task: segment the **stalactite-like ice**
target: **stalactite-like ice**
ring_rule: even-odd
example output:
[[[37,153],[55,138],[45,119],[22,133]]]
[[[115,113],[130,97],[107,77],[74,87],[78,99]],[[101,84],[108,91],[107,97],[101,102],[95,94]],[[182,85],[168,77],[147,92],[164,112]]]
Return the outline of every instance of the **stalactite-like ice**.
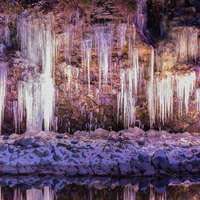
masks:
[[[173,104],[174,86],[174,78],[172,73],[168,72],[160,76],[161,75],[155,77],[154,87],[154,95],[155,109],[156,118],[160,120],[163,124],[168,120],[172,118],[173,114]]]
[[[2,123],[4,116],[5,101],[6,95],[6,90],[7,74],[7,67],[6,63],[2,62],[0,62],[0,134],[1,132]]]
[[[19,83],[19,98],[18,100],[19,118],[21,122],[26,112],[26,121],[27,129],[34,129],[38,128],[40,131],[41,127],[35,119],[37,115],[41,117],[37,118],[44,121],[44,130],[50,130],[53,120],[55,100],[55,93],[53,75],[53,69],[55,60],[56,47],[55,36],[53,28],[53,23],[54,19],[52,15],[49,15],[44,18],[41,18],[36,15],[30,16],[29,17],[26,13],[21,15],[18,19],[18,24],[17,26],[18,34],[21,44],[21,48],[22,56],[34,63],[42,66],[42,73],[37,80],[32,79],[32,76],[30,75],[27,81]],[[31,90],[34,91],[31,95]]]
[[[118,38],[119,42],[118,40],[118,45],[120,49],[120,53],[121,55],[124,47],[125,44],[126,46],[126,38],[127,24],[123,23],[119,25],[117,30],[118,32]]]
[[[101,85],[107,84],[108,79],[109,67],[111,67],[112,63],[112,48],[113,30],[113,25],[111,24],[106,25],[108,26],[96,26],[94,27],[95,35],[95,45],[97,50],[98,56],[99,74],[99,88],[101,88]]]
[[[178,35],[178,49],[177,47],[178,53],[178,61],[182,63],[192,62],[196,62],[198,58],[199,50],[198,37],[199,31],[197,28],[191,27],[183,27],[185,28],[181,28],[181,33],[176,35]]]
[[[10,35],[10,31],[8,25],[8,16],[4,16],[4,23],[5,24],[1,25],[0,32],[0,41],[4,43],[6,46],[10,46],[11,44]]]
[[[196,99],[196,101],[197,111],[200,112],[200,88],[197,88],[195,93]]]
[[[192,94],[194,90],[196,81],[196,76],[195,71],[189,71],[191,72],[183,73],[177,73],[175,77],[176,83],[176,90],[178,101],[178,113],[180,117],[183,113],[183,107],[185,107],[185,113],[188,114],[189,110],[189,98]]]
[[[67,64],[71,64],[71,59],[73,47],[74,43],[73,44],[74,38],[74,26],[71,24],[67,24],[65,27],[65,46],[64,51],[66,62]]]
[[[118,116],[117,118],[119,119],[120,112],[122,114],[123,118],[123,123],[125,127],[128,127],[135,124],[136,116],[136,109],[135,105],[136,101],[136,96],[134,90],[134,74],[133,69],[121,69],[120,76],[121,91],[118,95]]]
[[[35,80],[30,80],[26,82],[25,81],[21,81],[19,82],[18,91],[18,103],[19,117],[18,126],[20,130],[20,125],[23,121],[24,120],[24,116],[26,116],[26,130],[29,131],[39,131],[42,129],[42,125],[41,106],[41,90],[40,88],[41,86],[39,82],[35,82]]]
[[[82,63],[83,67],[87,67],[87,73],[88,87],[88,91],[90,94],[90,70],[91,56],[92,44],[92,40],[90,39],[86,39],[82,41]]]
[[[128,185],[124,187],[123,198],[123,200],[136,200],[136,195],[138,190],[138,186],[137,185],[133,186],[132,185]]]
[[[150,118],[150,127],[152,127],[155,122],[155,113],[154,96],[154,51],[152,47],[151,58],[150,74],[150,78],[147,90],[148,102],[149,120]]]

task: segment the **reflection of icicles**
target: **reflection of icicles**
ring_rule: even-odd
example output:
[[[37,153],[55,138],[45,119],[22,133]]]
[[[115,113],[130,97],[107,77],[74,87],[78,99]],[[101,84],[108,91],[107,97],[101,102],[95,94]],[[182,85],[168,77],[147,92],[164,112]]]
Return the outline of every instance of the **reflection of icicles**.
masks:
[[[22,192],[21,192],[19,188],[16,188],[14,191],[14,195],[13,200],[23,200]],[[0,199],[1,199],[1,198],[0,197]]]
[[[112,60],[112,48],[113,30],[113,26],[111,25],[107,26],[99,26],[95,27],[95,43],[97,50],[98,56],[99,74],[99,87],[100,89],[102,84],[107,84],[108,79],[109,65],[111,68]],[[103,80],[102,78],[103,75]]]
[[[0,132],[1,134],[2,120],[3,122],[4,113],[5,103],[6,93],[6,89],[7,73],[7,65],[6,67],[5,63],[1,62],[3,63],[0,63]]]
[[[152,185],[150,185],[150,189],[149,200],[155,200],[156,199],[154,190]]]
[[[150,118],[150,127],[152,127],[155,122],[155,115],[154,98],[154,51],[152,47],[151,59],[150,74],[150,78],[147,90],[148,102],[149,120]]]
[[[176,89],[178,101],[178,113],[180,117],[183,113],[183,106],[185,106],[185,113],[188,114],[189,110],[189,99],[190,95],[192,95],[195,85],[196,79],[196,75],[194,71],[192,71],[187,74],[185,73],[179,74],[177,73],[175,77],[176,83]]]
[[[197,111],[200,112],[200,88],[197,88],[196,90],[195,97],[196,95],[196,99]]]
[[[161,77],[157,76],[156,76],[154,82],[155,86],[154,91],[155,91],[154,95],[155,109],[156,118],[159,118],[160,120],[163,124],[169,119],[173,116],[173,103],[174,85],[174,78],[172,74],[170,73],[168,73]]]
[[[87,67],[87,71],[88,87],[88,91],[90,94],[90,70],[91,54],[92,44],[92,40],[88,39],[89,40],[83,40],[82,43],[82,57],[83,61],[82,61],[84,66]]]
[[[42,200],[43,199],[42,190],[41,189],[37,189],[33,188],[26,191],[26,200]]]
[[[55,195],[54,194],[53,190],[50,188],[46,186],[45,185],[44,190],[43,199],[46,200],[54,200]]]
[[[118,32],[119,44],[118,44],[120,48],[120,55],[122,53],[124,45],[126,44],[126,36],[127,24],[120,24],[118,27]]]
[[[138,186],[136,185],[134,186],[128,185],[124,187],[124,189],[123,200],[136,200],[136,195],[138,190]]]

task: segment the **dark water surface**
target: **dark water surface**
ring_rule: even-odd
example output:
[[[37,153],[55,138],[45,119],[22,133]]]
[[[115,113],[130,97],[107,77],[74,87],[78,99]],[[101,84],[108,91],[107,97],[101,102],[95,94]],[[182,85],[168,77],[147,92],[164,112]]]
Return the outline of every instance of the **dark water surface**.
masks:
[[[159,178],[125,178],[121,179],[117,178],[90,177],[78,178],[54,177],[50,176],[44,177],[35,176],[13,177],[5,176],[0,178],[1,191],[0,200],[196,200],[200,199],[200,178],[196,177],[174,178],[165,177]]]

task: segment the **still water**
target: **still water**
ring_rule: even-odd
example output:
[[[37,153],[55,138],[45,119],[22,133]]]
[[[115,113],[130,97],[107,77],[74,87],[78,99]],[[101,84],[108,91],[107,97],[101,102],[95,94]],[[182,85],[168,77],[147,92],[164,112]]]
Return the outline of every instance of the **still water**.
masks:
[[[75,178],[53,177],[37,177],[39,176],[31,177],[7,177],[5,176],[0,178],[1,191],[0,196],[0,200],[200,200],[200,178],[174,178],[172,179],[167,177],[161,178],[140,178],[118,179],[98,177],[99,178]]]

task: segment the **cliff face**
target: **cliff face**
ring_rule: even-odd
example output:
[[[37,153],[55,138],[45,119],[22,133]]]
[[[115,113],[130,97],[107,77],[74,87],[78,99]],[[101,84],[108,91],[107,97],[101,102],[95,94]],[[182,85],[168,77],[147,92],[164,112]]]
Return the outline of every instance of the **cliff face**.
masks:
[[[199,59],[199,16],[200,6],[198,1],[153,1],[148,0],[132,1],[96,1],[53,1],[31,1],[27,3],[15,1],[10,1],[6,4],[7,8],[0,17],[1,65],[7,69],[2,72],[7,78],[6,85],[6,92],[4,112],[4,121],[2,121],[2,133],[23,132],[27,129],[54,129],[60,132],[72,132],[85,129],[92,130],[98,127],[115,130],[130,126],[135,124],[147,129],[151,126],[157,128],[163,128],[173,131],[188,131],[197,132],[199,128],[199,85],[198,81],[199,71],[198,63]],[[1,78],[1,85],[5,85],[4,78]],[[3,94],[0,101],[4,102]]]

